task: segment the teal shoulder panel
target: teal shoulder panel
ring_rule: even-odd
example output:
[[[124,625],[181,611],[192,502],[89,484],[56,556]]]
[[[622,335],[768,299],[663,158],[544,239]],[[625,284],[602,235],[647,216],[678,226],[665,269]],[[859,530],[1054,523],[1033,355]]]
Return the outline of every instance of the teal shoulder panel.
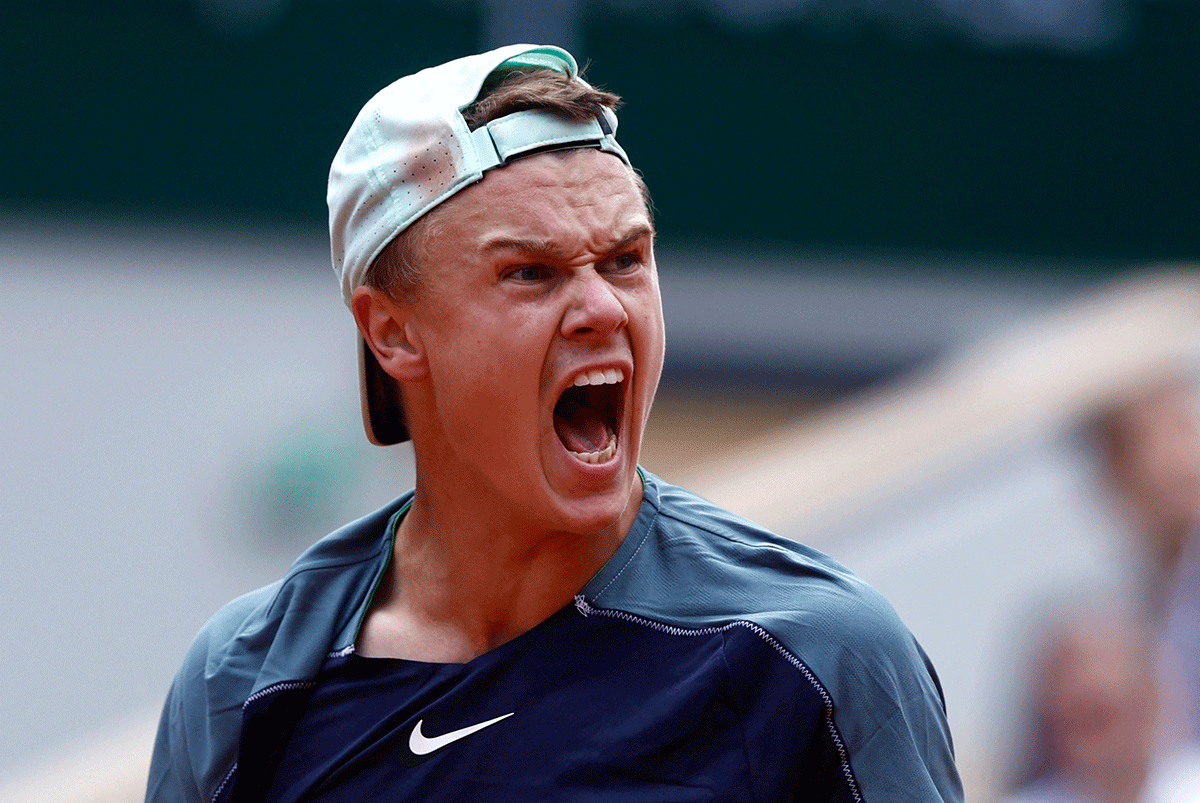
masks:
[[[281,581],[249,593],[227,604],[206,623],[190,646],[165,703],[152,760],[147,797],[152,803],[198,803],[211,800],[235,763],[245,701],[255,694],[278,684],[312,679],[317,674],[327,654],[354,630],[353,620],[362,610],[390,555],[392,521],[411,499],[411,493],[323,538],[301,555]]]
[[[689,492],[645,474],[645,501],[633,529],[616,554],[585,588],[584,597],[598,607],[621,610],[677,627],[707,627],[747,620],[763,629],[789,654],[806,667],[833,701],[835,723],[848,749],[851,766],[867,801],[954,801],[962,798],[941,690],[932,665],[888,601],[850,570],[818,551],[768,531]]]

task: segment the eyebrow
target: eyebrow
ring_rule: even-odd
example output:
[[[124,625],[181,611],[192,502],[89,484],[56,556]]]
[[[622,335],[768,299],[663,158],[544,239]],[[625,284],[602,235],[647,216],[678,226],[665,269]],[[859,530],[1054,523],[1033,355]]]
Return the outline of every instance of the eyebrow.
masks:
[[[649,223],[643,223],[636,226],[625,236],[612,245],[608,250],[610,252],[621,250],[648,236],[653,236],[655,232],[653,225]]]
[[[550,239],[497,237],[486,242],[483,247],[484,252],[508,251],[542,254],[558,258],[565,258],[571,254],[565,249]],[[621,238],[605,248],[605,252],[609,253],[626,248],[640,240],[655,233],[654,227],[648,223],[639,223]]]

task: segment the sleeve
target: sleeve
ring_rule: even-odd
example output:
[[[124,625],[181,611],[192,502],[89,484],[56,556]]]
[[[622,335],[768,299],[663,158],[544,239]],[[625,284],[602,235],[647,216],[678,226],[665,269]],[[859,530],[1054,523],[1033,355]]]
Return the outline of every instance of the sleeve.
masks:
[[[207,730],[204,723],[206,706],[202,698],[197,701],[197,690],[203,688],[204,644],[206,640],[202,632],[193,644],[168,693],[162,712],[152,755],[147,788],[146,803],[205,803],[195,771],[196,764],[191,736],[199,739]]]
[[[152,754],[145,803],[210,803],[218,798],[222,785],[235,764],[242,723],[242,706],[257,678],[259,657],[238,646],[240,634],[276,593],[279,583],[246,595],[228,604],[205,624],[190,646],[168,693],[162,712]]]
[[[889,606],[884,610],[876,608],[850,622],[840,643],[835,641],[837,658],[830,681],[835,725],[846,746],[851,769],[865,803],[915,802],[920,803],[957,803],[963,799],[941,686],[931,661]]]
[[[855,636],[856,622],[852,617],[831,640],[811,639],[808,644],[788,646],[769,629],[731,628],[725,635],[725,649],[734,703],[741,721],[755,799],[863,803],[955,803],[963,798],[937,680],[919,647],[905,632],[895,640],[908,646],[894,654],[890,629],[870,636],[865,643]],[[808,620],[801,629],[810,635],[822,629],[820,621]]]

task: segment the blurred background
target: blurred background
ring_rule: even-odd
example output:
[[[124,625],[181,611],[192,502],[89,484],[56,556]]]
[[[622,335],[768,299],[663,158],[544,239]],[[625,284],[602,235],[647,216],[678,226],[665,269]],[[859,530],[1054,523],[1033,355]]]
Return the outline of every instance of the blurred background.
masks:
[[[369,447],[359,429],[353,329],[328,265],[324,196],[328,164],[356,111],[382,85],[422,67],[513,40],[566,44],[588,68],[588,79],[624,96],[620,137],[654,194],[669,357],[642,461],[651,470],[837,557],[885,592],[939,666],[969,799],[987,802],[1074,771],[1067,736],[1050,726],[1050,709],[1127,711],[1171,700],[1175,716],[1122,781],[1186,788],[1188,669],[1200,665],[1196,636],[1194,521],[1200,520],[1200,443],[1192,436],[1200,301],[1200,5],[1186,0],[468,0],[115,0],[103,4],[50,0],[0,10],[0,367],[2,371],[0,634],[10,646],[0,681],[0,800],[137,800],[156,711],[193,633],[223,601],[278,577],[309,542],[404,491],[412,481],[410,451]],[[1154,701],[1121,697],[1119,678],[1094,682],[1078,627],[1096,615],[1122,626],[1102,642],[1136,644],[1154,654],[1126,674],[1162,680]],[[1114,443],[1158,443],[1136,471]],[[1048,706],[1053,681],[1099,696]]]

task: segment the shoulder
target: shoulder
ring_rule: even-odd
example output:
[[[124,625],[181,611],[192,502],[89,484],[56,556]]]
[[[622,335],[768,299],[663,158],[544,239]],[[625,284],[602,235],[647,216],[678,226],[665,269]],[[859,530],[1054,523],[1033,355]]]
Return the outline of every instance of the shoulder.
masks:
[[[796,682],[814,685],[829,700],[831,720],[866,799],[956,800],[961,797],[939,681],[928,658],[890,604],[872,587],[840,563],[821,552],[771,532],[696,495],[647,474],[643,513],[617,554],[584,592],[597,607],[619,609],[677,627],[706,628],[745,624],[797,671]]]
[[[817,550],[767,530],[692,493],[647,474],[644,508],[640,519],[617,554],[585,590],[585,596],[597,606],[620,608],[654,619],[685,627],[719,626],[736,620],[754,623],[821,676],[831,693],[839,695],[849,667],[860,666],[870,672],[897,662],[915,663],[926,673],[924,657],[908,629],[882,595],[842,564]],[[823,671],[836,665],[838,671]]]
[[[282,580],[246,594],[223,606],[199,631],[186,654],[164,706],[151,769],[151,789],[170,790],[147,799],[158,801],[192,800],[195,796],[177,790],[186,789],[208,800],[234,761],[244,702],[254,694],[275,684],[314,677],[331,646],[347,631],[386,562],[390,541],[389,523],[408,501],[407,496],[329,535],[302,554]]]
[[[661,614],[694,619],[697,624],[711,624],[743,617],[759,622],[776,621],[802,622],[823,631],[827,624],[837,623],[837,631],[849,639],[859,634],[868,642],[902,627],[888,602],[852,571],[822,552],[772,532],[698,496],[647,473],[644,509],[622,548],[589,586],[596,602],[662,605]],[[671,588],[671,595],[655,593],[661,588]]]
[[[322,654],[372,587],[390,552],[390,521],[408,504],[406,496],[329,534],[302,553],[281,580],[243,595],[222,607],[202,628],[189,651],[188,660],[203,660],[210,676],[217,674],[216,665],[227,662],[233,664],[231,671],[244,670],[255,663],[248,658],[271,651],[276,638],[285,637],[297,651],[310,646]],[[308,629],[298,628],[301,618]],[[313,638],[311,646],[305,639],[306,635]]]

